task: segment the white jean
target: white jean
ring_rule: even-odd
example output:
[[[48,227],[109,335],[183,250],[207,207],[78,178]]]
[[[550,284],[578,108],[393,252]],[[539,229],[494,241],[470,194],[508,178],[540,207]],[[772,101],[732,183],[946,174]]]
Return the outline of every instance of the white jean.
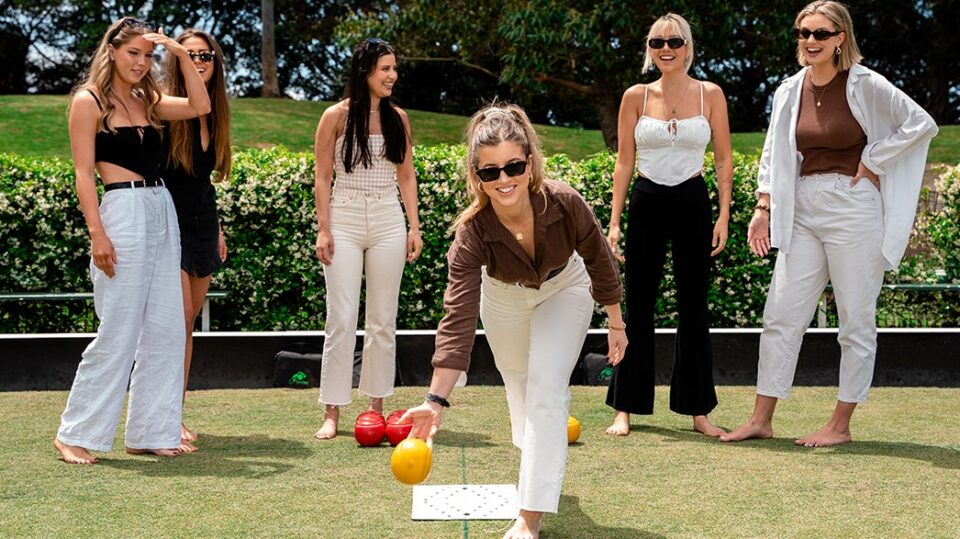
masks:
[[[789,254],[779,252],[764,312],[764,327],[760,341],[757,394],[782,399],[788,398],[793,381],[803,336],[812,319],[820,296],[828,281],[832,282],[839,316],[838,340],[841,350],[838,400],[855,404],[865,401],[872,381],[876,351],[876,302],[882,285],[884,261],[881,251],[883,232],[883,212],[880,194],[873,184],[864,178],[852,187],[850,176],[835,174],[818,174],[801,178],[796,188],[796,210]]]
[[[57,435],[61,442],[97,451],[111,450],[128,382],[130,394],[125,431],[125,446],[137,449],[176,448],[180,443],[185,335],[183,300],[180,278],[180,240],[176,212],[168,191],[162,187],[111,190],[105,193],[100,206],[100,215],[105,231],[116,251],[115,275],[110,279],[90,262],[96,312],[100,322],[96,337],[83,353]]]
[[[324,404],[345,405],[351,403],[351,393],[356,332],[359,314],[362,279],[366,278],[365,333],[359,391],[371,397],[386,397],[392,395],[395,376],[396,348],[395,335],[400,283],[406,259],[406,225],[395,187],[381,193],[365,193],[357,191],[339,190],[334,187],[330,203],[330,227],[334,248],[332,263],[324,267],[327,312],[322,363],[319,401]]]
[[[569,381],[590,324],[594,303],[589,291],[590,280],[579,255],[574,254],[563,271],[543,284],[540,289],[523,288],[483,275],[480,314],[487,339],[504,382],[510,415],[513,444],[521,450],[519,481],[520,508],[528,511],[557,512],[567,457],[567,424],[570,399]]]

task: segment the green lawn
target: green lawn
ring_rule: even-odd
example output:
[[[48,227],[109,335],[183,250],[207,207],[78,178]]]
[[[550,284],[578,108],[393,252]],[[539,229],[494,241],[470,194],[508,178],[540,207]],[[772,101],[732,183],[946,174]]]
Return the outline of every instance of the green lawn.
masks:
[[[809,449],[794,447],[791,439],[818,428],[832,409],[836,388],[799,388],[778,410],[775,439],[726,445],[693,433],[687,419],[667,412],[666,390],[659,388],[656,416],[634,419],[634,433],[623,439],[604,435],[611,413],[603,404],[604,388],[573,388],[572,412],[585,426],[580,442],[571,448],[559,514],[545,517],[542,538],[598,539],[664,537],[950,537],[960,530],[960,451],[955,429],[960,389],[877,388],[855,416],[855,442],[835,448]],[[335,441],[317,442],[311,438],[321,418],[314,390],[200,390],[187,396],[187,422],[201,433],[200,452],[170,460],[128,456],[119,451],[103,454],[100,466],[69,466],[58,461],[50,444],[66,399],[66,392],[0,392],[0,459],[4,463],[0,494],[0,537],[139,537],[500,538],[507,522],[411,522],[411,489],[393,480],[388,463],[390,448],[358,449],[346,427]],[[466,387],[455,394],[437,442],[429,484],[515,483],[519,454],[510,443],[507,411],[501,387]],[[747,417],[753,401],[753,388],[721,386],[715,420],[729,429]],[[388,404],[416,403],[425,389],[401,387]],[[352,418],[360,409],[357,401],[344,415]]]
[[[242,148],[257,147],[282,144],[296,151],[312,151],[313,137],[317,122],[322,112],[331,103],[251,98],[233,99],[233,143]],[[35,155],[69,157],[69,142],[66,127],[67,96],[21,96],[0,96],[0,151]],[[539,126],[538,131],[543,139],[547,154],[566,153],[576,160],[602,150],[604,146],[599,131],[545,126]],[[461,139],[467,121],[466,117],[410,110],[410,116],[417,144],[458,143]],[[931,163],[960,163],[960,126],[944,126],[932,146],[929,159]],[[732,139],[734,149],[743,153],[756,152],[763,144],[763,133],[734,133]]]

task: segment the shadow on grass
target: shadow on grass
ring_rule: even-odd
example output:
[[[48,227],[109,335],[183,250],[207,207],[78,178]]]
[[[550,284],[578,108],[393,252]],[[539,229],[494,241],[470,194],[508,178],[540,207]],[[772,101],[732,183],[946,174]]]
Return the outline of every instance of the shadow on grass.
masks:
[[[581,539],[587,537],[609,539],[652,539],[665,538],[666,536],[659,534],[631,528],[618,528],[600,525],[596,522],[581,509],[578,496],[562,495],[559,506],[559,515],[563,515],[563,521],[569,524],[558,529],[550,526],[551,520],[550,515],[546,517],[542,535],[546,539]]]
[[[490,436],[485,434],[469,432],[455,431],[440,431],[437,435],[436,444],[439,445],[454,447],[478,448],[485,447],[493,447],[498,444],[490,442]]]
[[[747,448],[763,449],[772,451],[797,453],[815,451],[824,454],[858,455],[900,458],[927,462],[937,467],[951,469],[960,469],[960,447],[927,445],[910,442],[859,440],[837,446],[825,448],[806,448],[795,445],[793,438],[777,437],[764,440],[749,440],[727,444],[703,435],[692,430],[678,430],[646,425],[631,425],[631,431],[637,433],[647,433],[661,435],[676,441],[743,446]]]
[[[312,452],[303,442],[257,434],[245,436],[218,436],[204,433],[199,443],[200,451],[171,458],[148,456],[129,456],[122,459],[100,458],[101,465],[122,470],[128,470],[155,477],[196,476],[259,478],[275,476],[289,471],[294,466],[283,462],[260,460],[266,458],[298,459],[310,456]]]

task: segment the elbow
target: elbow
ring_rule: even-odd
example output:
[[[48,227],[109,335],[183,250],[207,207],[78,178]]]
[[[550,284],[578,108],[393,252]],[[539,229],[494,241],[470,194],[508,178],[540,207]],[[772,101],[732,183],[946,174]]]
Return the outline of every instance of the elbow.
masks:
[[[209,100],[205,100],[205,102],[198,106],[194,107],[194,111],[196,112],[198,116],[203,116],[212,113],[212,108]]]

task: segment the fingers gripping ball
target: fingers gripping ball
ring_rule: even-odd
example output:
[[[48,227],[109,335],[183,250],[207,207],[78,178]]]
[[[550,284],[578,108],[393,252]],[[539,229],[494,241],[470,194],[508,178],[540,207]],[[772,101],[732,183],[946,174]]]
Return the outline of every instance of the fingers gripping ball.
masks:
[[[568,444],[572,444],[576,442],[580,436],[581,430],[581,425],[579,421],[575,418],[569,415],[567,429],[567,434]]]
[[[386,422],[386,435],[389,442],[392,446],[396,446],[409,435],[413,427],[413,423],[409,420],[400,424],[400,418],[406,410],[396,410],[389,415]]]
[[[354,435],[357,442],[360,446],[367,447],[372,447],[379,446],[384,438],[386,427],[386,423],[382,415],[376,412],[368,411],[359,415],[355,423],[354,430]]]
[[[403,483],[412,485],[421,483],[427,478],[430,472],[432,461],[432,451],[424,441],[418,438],[409,438],[400,442],[393,451],[391,458],[391,469],[397,480]]]

